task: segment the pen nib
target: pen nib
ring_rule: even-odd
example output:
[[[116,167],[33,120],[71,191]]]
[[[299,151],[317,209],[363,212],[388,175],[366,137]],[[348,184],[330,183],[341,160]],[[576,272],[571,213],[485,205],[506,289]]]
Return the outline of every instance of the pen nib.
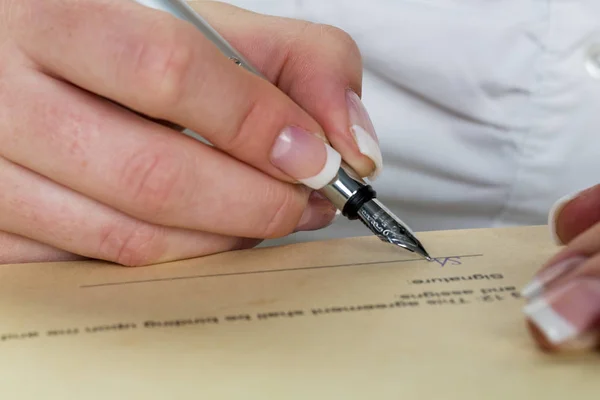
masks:
[[[380,240],[403,248],[420,255],[429,261],[433,261],[424,247],[407,226],[376,199],[372,199],[363,205],[358,213],[361,220]]]

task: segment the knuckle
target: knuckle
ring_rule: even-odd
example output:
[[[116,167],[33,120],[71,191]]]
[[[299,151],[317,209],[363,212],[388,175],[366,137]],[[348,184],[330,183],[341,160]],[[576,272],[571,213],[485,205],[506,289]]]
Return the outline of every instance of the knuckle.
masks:
[[[171,151],[166,150],[159,145],[155,145],[151,148],[141,151],[128,159],[123,168],[119,186],[120,191],[125,194],[125,198],[132,203],[142,218],[148,220],[159,218],[164,214],[168,213],[176,199],[180,199],[184,187],[181,183],[184,177],[184,158],[182,154],[175,154]]]
[[[138,222],[125,221],[125,222],[119,221],[104,228],[101,233],[101,238],[98,253],[101,259],[105,259],[126,266],[141,266],[150,264],[160,259],[160,257],[166,250],[166,242],[163,228]]]
[[[269,206],[265,211],[260,237],[265,238],[274,238],[284,236],[293,232],[297,222],[301,215],[303,208],[302,202],[298,200],[297,192],[293,190],[278,190],[265,188],[264,194],[269,200]]]
[[[134,39],[133,49],[134,59],[133,64],[132,77],[140,86],[145,88],[148,93],[153,93],[147,100],[159,116],[162,111],[178,104],[186,89],[186,83],[194,56],[193,48],[190,44],[188,32],[172,22],[161,21],[152,25],[155,29],[142,37]]]
[[[270,84],[259,82],[255,90],[245,99],[246,103],[242,109],[237,109],[236,114],[231,120],[227,127],[219,138],[218,147],[227,152],[242,155],[248,160],[255,160],[266,155],[266,151],[270,148],[270,140],[278,136],[282,127],[286,125],[289,120],[297,115],[296,105],[291,102]]]
[[[219,146],[225,151],[234,152],[238,149],[244,149],[248,142],[252,142],[252,138],[255,137],[254,133],[258,127],[264,128],[269,125],[268,117],[279,114],[277,112],[269,113],[263,111],[268,108],[263,99],[250,99],[247,106],[238,117],[236,122],[233,124],[232,131],[223,142]]]

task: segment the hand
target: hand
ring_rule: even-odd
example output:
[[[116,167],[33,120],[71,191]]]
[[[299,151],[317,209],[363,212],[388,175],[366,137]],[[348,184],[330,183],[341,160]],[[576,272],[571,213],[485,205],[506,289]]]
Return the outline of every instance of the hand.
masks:
[[[559,253],[546,263],[530,285],[524,288],[523,295],[528,298],[528,304],[525,309],[533,335],[543,349],[554,351],[570,349],[591,349],[600,345],[600,184],[575,195],[560,200],[552,209],[549,220],[553,235],[557,242],[566,246]]]
[[[7,263],[94,258],[126,265],[145,265],[254,246],[262,239],[280,237],[298,230],[318,229],[328,224],[336,213],[331,204],[300,185],[318,189],[336,174],[341,156],[364,177],[380,170],[381,157],[373,129],[359,99],[361,87],[361,59],[354,43],[345,33],[333,28],[254,14],[231,6],[209,2],[193,3],[199,12],[279,88],[247,72],[222,55],[196,28],[167,14],[130,1],[114,0],[0,0],[0,263]],[[168,127],[184,126],[210,141],[213,148]]]

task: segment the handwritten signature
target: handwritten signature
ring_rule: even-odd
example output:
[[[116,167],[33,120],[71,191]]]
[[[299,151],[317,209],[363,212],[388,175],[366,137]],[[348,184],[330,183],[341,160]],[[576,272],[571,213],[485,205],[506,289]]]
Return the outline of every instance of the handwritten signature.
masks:
[[[462,265],[461,257],[455,256],[453,257],[445,257],[435,258],[430,262],[437,262],[441,266],[443,267],[447,265]]]

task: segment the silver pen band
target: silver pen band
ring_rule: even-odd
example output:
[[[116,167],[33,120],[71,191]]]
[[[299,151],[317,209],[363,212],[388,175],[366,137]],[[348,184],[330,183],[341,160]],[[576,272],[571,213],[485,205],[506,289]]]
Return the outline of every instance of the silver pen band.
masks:
[[[357,175],[351,168],[344,163],[342,165],[335,177],[330,183],[318,191],[321,193],[331,201],[337,209],[344,210],[349,200],[353,199],[360,191],[365,189],[367,186]]]

